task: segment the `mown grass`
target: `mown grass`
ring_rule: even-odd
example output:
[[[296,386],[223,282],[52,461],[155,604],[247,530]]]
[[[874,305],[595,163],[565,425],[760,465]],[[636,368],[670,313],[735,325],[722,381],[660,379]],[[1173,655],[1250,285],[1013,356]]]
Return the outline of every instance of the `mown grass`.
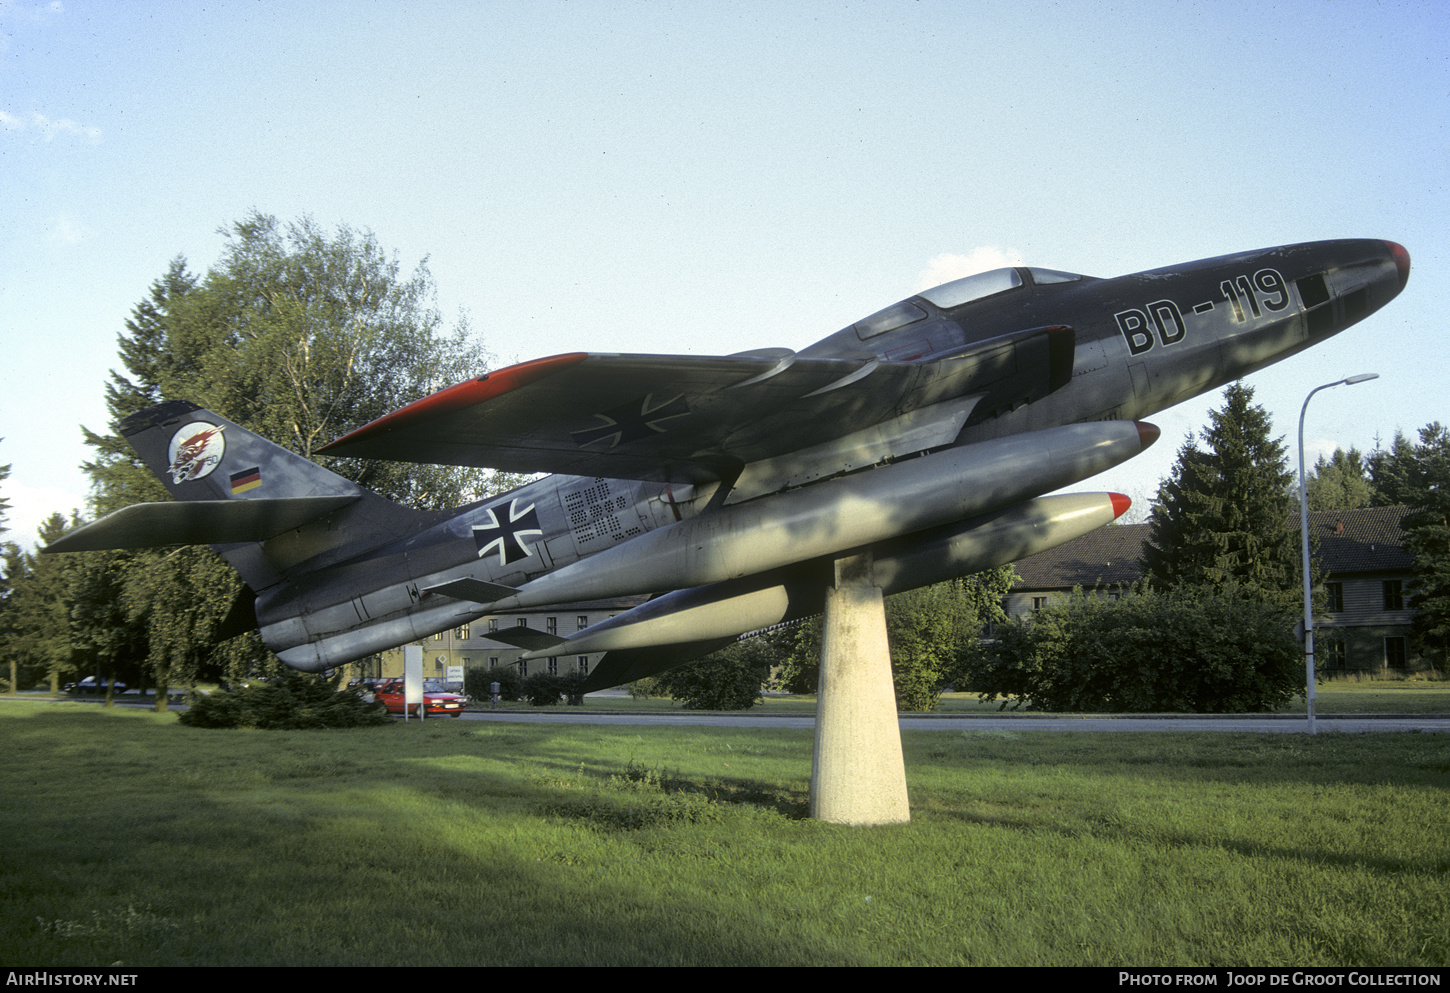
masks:
[[[1411,679],[1407,680],[1378,679],[1361,681],[1337,679],[1320,682],[1316,688],[1316,714],[1373,713],[1450,714],[1450,680]],[[585,709],[636,712],[672,711],[680,709],[679,704],[667,698],[633,699],[627,696],[586,698]],[[1001,712],[1001,701],[983,703],[974,693],[954,692],[940,696],[935,713],[992,715]],[[815,714],[816,700],[814,695],[768,695],[752,709],[751,713]],[[1302,714],[1306,711],[1302,696],[1275,712],[1283,714]],[[523,703],[502,705],[507,708],[526,711],[535,709]],[[1007,713],[1032,713],[1020,710]]]
[[[813,965],[1449,965],[1450,735],[1294,735],[905,732],[912,824],[857,830],[806,819],[812,732],[760,729],[634,728],[429,721],[344,732],[219,731],[184,728],[172,716],[40,702],[0,707],[6,762],[0,781],[0,962],[30,965],[306,964]]]

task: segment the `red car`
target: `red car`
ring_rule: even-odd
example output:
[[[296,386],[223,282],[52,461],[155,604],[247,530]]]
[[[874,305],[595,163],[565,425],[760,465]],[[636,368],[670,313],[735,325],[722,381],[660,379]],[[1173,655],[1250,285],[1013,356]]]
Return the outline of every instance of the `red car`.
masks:
[[[426,716],[460,716],[465,708],[466,698],[462,695],[446,691],[440,679],[424,679],[424,697],[426,708]],[[400,715],[405,714],[404,680],[394,679],[380,685],[374,690],[376,699],[384,703],[390,713]],[[411,713],[417,714],[416,705]]]

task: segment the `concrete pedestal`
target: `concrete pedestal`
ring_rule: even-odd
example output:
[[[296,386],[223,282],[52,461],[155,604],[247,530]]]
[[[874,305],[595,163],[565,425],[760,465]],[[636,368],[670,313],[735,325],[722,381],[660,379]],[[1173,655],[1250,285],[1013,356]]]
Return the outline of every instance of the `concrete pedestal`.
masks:
[[[829,822],[856,825],[903,823],[910,820],[901,741],[889,658],[882,591],[873,582],[870,553],[836,560],[834,582],[826,595],[811,792],[811,817]]]

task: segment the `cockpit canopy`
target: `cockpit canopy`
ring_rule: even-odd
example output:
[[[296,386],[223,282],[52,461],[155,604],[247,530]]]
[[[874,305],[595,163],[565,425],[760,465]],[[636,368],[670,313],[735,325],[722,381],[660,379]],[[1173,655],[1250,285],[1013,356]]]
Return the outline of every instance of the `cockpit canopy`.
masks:
[[[1033,267],[1023,268],[1002,268],[957,279],[923,291],[915,297],[895,304],[871,315],[854,325],[859,339],[866,340],[924,319],[929,316],[928,311],[912,300],[922,299],[942,310],[952,310],[970,303],[1020,288],[1024,285],[1023,272],[1028,273],[1035,284],[1042,285],[1077,281],[1088,278],[1079,274]]]

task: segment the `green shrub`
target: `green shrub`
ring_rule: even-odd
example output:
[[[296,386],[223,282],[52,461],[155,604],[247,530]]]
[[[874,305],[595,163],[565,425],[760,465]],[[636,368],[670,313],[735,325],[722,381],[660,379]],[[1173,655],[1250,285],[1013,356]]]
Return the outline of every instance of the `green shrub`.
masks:
[[[1067,600],[1000,627],[997,646],[972,662],[970,687],[988,701],[999,697],[1046,711],[1237,713],[1277,710],[1302,689],[1303,654],[1292,632],[1293,617],[1232,585],[1217,591],[1191,588],[1162,593],[1140,588],[1115,599],[1078,590]]]
[[[662,673],[656,677],[658,690],[681,702],[685,709],[704,710],[742,710],[750,708],[760,699],[762,686],[769,677],[773,658],[769,643],[764,638],[749,638],[732,644],[698,660]]]
[[[475,700],[486,703],[491,700],[490,683],[499,682],[501,699],[507,701],[519,701],[522,697],[523,679],[515,666],[507,665],[486,669],[476,668],[468,670],[465,674],[465,694]]]
[[[278,729],[347,728],[390,723],[390,718],[381,702],[369,703],[351,689],[336,691],[323,679],[289,670],[283,675],[247,686],[239,691],[219,690],[208,695],[194,695],[188,709],[179,716],[179,721],[192,727]]]
[[[625,687],[633,699],[640,700],[659,695],[661,692],[658,686],[658,680],[652,676],[629,682]]]
[[[582,706],[584,702],[584,684],[588,678],[583,673],[576,671],[571,671],[559,677],[561,692],[565,698],[565,702],[571,706]]]
[[[558,705],[563,691],[561,677],[546,673],[540,673],[524,678],[522,686],[522,694],[529,704],[536,707]]]
[[[572,706],[579,706],[583,704],[583,685],[587,677],[576,671],[559,674],[540,673],[526,677],[522,680],[521,696],[534,706],[554,706],[563,701]]]

